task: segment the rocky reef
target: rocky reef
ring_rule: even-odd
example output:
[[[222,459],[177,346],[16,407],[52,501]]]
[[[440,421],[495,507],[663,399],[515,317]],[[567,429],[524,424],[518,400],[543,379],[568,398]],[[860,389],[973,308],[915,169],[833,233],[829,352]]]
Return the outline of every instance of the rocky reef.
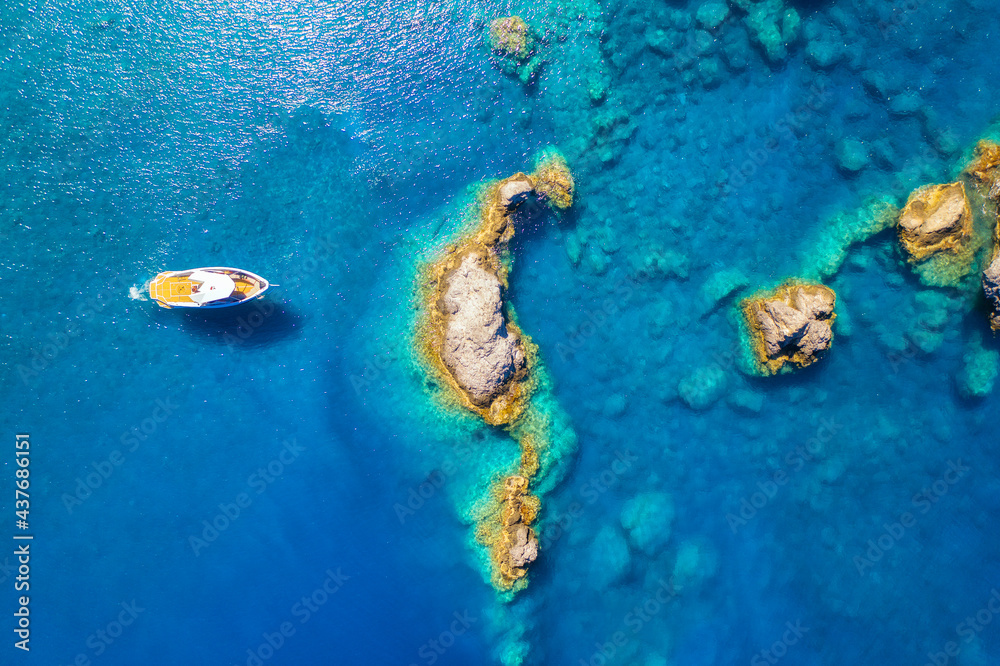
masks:
[[[985,191],[987,197],[995,202],[1000,200],[1000,145],[988,140],[981,140],[976,146],[974,160],[967,166],[966,170]]]
[[[488,35],[491,48],[502,55],[510,56],[519,60],[525,60],[530,57],[532,50],[532,37],[530,29],[526,22],[519,16],[514,15],[495,19],[489,24]]]
[[[517,581],[523,579],[527,572],[526,567],[536,559],[538,554],[538,541],[534,530],[531,526],[540,508],[540,498],[528,493],[529,479],[521,475],[513,475],[504,479],[494,491],[497,495],[498,509],[492,520],[480,521],[478,529],[480,542],[489,545],[493,564],[493,585],[503,591],[511,589]]]
[[[993,331],[1000,330],[1000,242],[994,248],[992,260],[982,275],[982,283],[985,297],[990,307],[990,323]]]
[[[504,255],[514,233],[513,214],[534,190],[534,183],[526,174],[519,173],[491,186],[481,207],[480,225],[475,234],[446,250],[444,257],[430,267],[427,281],[428,319],[421,337],[433,364],[443,371],[439,373],[454,390],[454,394],[465,407],[477,413],[490,425],[510,424],[520,416],[531,393],[530,369],[534,346],[511,319],[506,304],[507,268]]]
[[[532,177],[535,187],[535,191],[539,198],[547,202],[557,210],[566,210],[572,206],[574,197],[575,185],[572,175],[564,158],[558,153],[554,151],[545,151],[537,161]]]
[[[791,282],[780,286],[773,291],[744,299],[740,305],[746,324],[753,361],[752,368],[757,374],[772,375],[792,369],[805,367],[817,361],[830,346],[833,338],[832,324],[835,319],[836,294],[832,289],[820,284],[798,283]]]
[[[967,273],[973,259],[971,243],[973,218],[965,186],[962,180],[948,184],[923,186],[910,195],[899,219],[898,226],[900,242],[910,261],[926,280],[937,282],[932,276],[936,275],[959,276]]]
[[[571,433],[554,432],[553,408],[539,404],[549,398],[550,385],[538,362],[536,345],[518,326],[506,297],[511,259],[509,245],[519,225],[543,202],[559,213],[573,204],[574,180],[564,158],[554,150],[542,153],[531,176],[520,172],[485,186],[478,198],[478,209],[471,230],[443,250],[419,275],[422,309],[417,325],[416,343],[424,359],[424,369],[443,389],[443,398],[481,417],[487,424],[507,428],[522,450],[517,471],[497,470],[492,488],[470,513],[477,524],[476,539],[488,556],[493,586],[505,593],[524,588],[527,567],[538,556],[538,539],[531,525],[541,506],[540,498],[527,492],[534,476],[543,475],[555,462],[553,440],[562,448],[576,442]],[[545,400],[532,400],[540,386]]]
[[[487,39],[492,52],[498,56],[497,64],[504,72],[517,77],[525,84],[530,83],[544,62],[536,53],[536,39],[530,27],[519,15],[496,18],[490,22],[487,29]]]

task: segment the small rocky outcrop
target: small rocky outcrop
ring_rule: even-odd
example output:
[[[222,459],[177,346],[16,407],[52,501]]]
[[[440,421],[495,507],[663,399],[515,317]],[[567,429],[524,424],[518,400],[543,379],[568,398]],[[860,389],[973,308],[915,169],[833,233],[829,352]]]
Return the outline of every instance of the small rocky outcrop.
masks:
[[[974,161],[965,169],[975,180],[986,196],[994,201],[1000,201],[1000,145],[989,140],[982,140],[976,145]]]
[[[529,26],[521,17],[514,15],[495,19],[489,24],[488,37],[491,49],[503,55],[509,56],[521,61],[525,61],[531,56],[533,40]]]
[[[923,186],[911,194],[901,214],[898,224],[900,241],[910,258],[910,262],[920,262],[939,252],[957,253],[963,250],[972,233],[972,213],[963,182],[959,181],[950,184]]]
[[[522,84],[528,85],[534,82],[544,63],[536,47],[538,41],[532,28],[519,16],[514,15],[495,19],[487,25],[487,40],[494,55],[494,62],[503,72],[520,80]]]
[[[820,284],[805,284],[789,283],[763,295],[746,299],[740,305],[748,327],[753,355],[759,372],[765,375],[772,375],[784,370],[805,367],[817,361],[830,346],[833,338],[832,324],[836,317],[835,313],[836,295],[832,289]]]
[[[515,475],[506,478],[503,487],[503,498],[500,505],[500,518],[501,528],[499,537],[493,545],[494,558],[501,588],[508,589],[516,581],[524,577],[527,572],[526,567],[538,557],[538,542],[534,531],[530,526],[538,513],[539,503],[537,497],[528,494],[529,479],[523,476]]]
[[[563,210],[568,209],[573,203],[575,184],[571,173],[564,158],[558,153],[551,152],[543,155],[542,159],[538,162],[532,176],[538,196],[556,209]]]
[[[1000,330],[1000,244],[994,248],[992,261],[983,273],[982,280],[983,287],[986,298],[991,310],[990,317],[991,328],[995,331]]]

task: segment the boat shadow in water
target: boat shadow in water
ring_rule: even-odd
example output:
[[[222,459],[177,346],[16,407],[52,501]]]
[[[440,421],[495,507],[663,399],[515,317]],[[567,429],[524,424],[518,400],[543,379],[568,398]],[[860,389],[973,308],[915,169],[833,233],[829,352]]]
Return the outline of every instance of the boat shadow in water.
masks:
[[[163,313],[161,317],[180,315],[181,326],[197,338],[236,349],[262,347],[299,336],[304,318],[287,304],[264,300],[254,302],[232,307],[210,310],[197,309],[192,311]]]

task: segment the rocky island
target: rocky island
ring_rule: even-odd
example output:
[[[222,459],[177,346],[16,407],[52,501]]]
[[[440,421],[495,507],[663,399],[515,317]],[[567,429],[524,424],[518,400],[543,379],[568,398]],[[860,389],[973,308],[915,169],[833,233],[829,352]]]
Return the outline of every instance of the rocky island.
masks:
[[[478,514],[477,539],[488,550],[492,567],[491,581],[498,590],[507,591],[523,588],[528,565],[538,556],[538,539],[531,525],[540,507],[540,499],[527,491],[532,478],[540,469],[539,449],[548,447],[548,418],[529,411],[532,397],[539,383],[536,346],[517,324],[507,297],[510,256],[509,244],[520,224],[543,202],[557,212],[572,205],[574,182],[564,159],[557,152],[544,153],[530,176],[521,172],[486,186],[478,200],[478,214],[472,231],[447,247],[439,258],[428,265],[419,277],[423,304],[416,339],[426,361],[426,371],[437,379],[447,399],[474,413],[490,425],[505,427],[519,442],[521,453],[518,473],[505,473],[493,484],[492,495]]]
[[[536,350],[529,337],[522,333],[510,316],[506,302],[507,274],[506,256],[508,243],[514,234],[516,210],[535,192],[535,184],[529,176],[520,172],[490,187],[482,204],[480,226],[472,236],[446,250],[445,255],[428,269],[427,321],[422,335],[427,354],[460,402],[492,425],[506,425],[515,421],[523,412],[532,390],[530,361]]]
[[[909,261],[924,283],[933,286],[955,286],[969,271],[974,259],[977,244],[973,242],[973,217],[964,182],[958,181],[948,184],[926,185],[914,191],[909,197],[898,221],[899,239]]]
[[[747,326],[750,347],[753,357],[753,369],[757,374],[772,375],[792,369],[805,367],[817,361],[830,346],[833,338],[832,324],[835,319],[836,294],[832,289],[820,284],[789,282],[772,291],[745,299],[739,304]]]

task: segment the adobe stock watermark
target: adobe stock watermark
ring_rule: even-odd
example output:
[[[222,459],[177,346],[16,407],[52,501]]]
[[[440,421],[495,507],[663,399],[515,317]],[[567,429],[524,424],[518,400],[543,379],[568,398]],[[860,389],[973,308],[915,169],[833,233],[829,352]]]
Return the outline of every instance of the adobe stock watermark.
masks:
[[[863,577],[903,538],[908,530],[916,525],[918,516],[909,511],[904,511],[894,523],[883,523],[883,533],[867,542],[868,548],[863,555],[854,555],[853,562],[859,575]],[[950,491],[953,486],[970,472],[971,468],[962,464],[961,458],[955,461],[948,460],[948,467],[941,478],[924,487],[911,498],[911,505],[919,515],[926,515],[935,504]]]
[[[89,323],[110,304],[114,295],[120,292],[127,293],[130,286],[121,274],[114,278],[111,287],[104,289],[94,289],[92,295],[78,301],[73,311],[75,316],[58,330],[48,332],[45,340],[37,340],[29,349],[29,359],[24,363],[19,363],[14,367],[23,384],[28,387],[32,387],[32,382],[69,348],[72,341],[84,333],[84,328],[81,323]],[[54,325],[49,329],[57,329]]]
[[[316,249],[311,252],[294,267],[283,279],[283,283],[293,287],[298,287],[320,268],[320,261],[341,255],[342,246],[327,236],[319,236],[316,241]]]
[[[963,621],[958,623],[955,628],[956,635],[966,644],[971,643],[992,621],[1000,612],[1000,590],[993,588],[987,601],[974,615],[967,616]],[[952,658],[957,658],[961,652],[961,645],[958,640],[946,642],[941,651],[928,653],[928,661],[923,666],[947,666]]]
[[[796,620],[794,626],[790,621],[785,623],[786,628],[781,637],[767,648],[760,651],[753,656],[750,661],[750,666],[760,666],[777,664],[789,652],[789,648],[797,644],[808,631],[810,627],[803,627],[801,620]]]
[[[260,299],[252,302],[249,308],[240,311],[246,314],[241,314],[233,321],[237,325],[235,335],[227,331],[223,334],[222,339],[230,350],[242,345],[255,334],[258,329],[274,314],[275,305],[269,301]]]
[[[137,600],[133,599],[129,602],[120,602],[121,609],[117,614],[116,618],[103,627],[98,629],[85,639],[85,645],[91,652],[79,652],[67,666],[91,666],[92,660],[104,654],[118,638],[122,636],[126,628],[132,625],[145,609],[137,604]]]
[[[608,325],[612,318],[620,312],[625,303],[638,288],[652,279],[652,275],[645,271],[641,271],[634,276],[629,276],[615,283],[613,288],[614,298],[610,297],[604,299],[600,307],[586,311],[582,320],[570,329],[566,342],[560,342],[556,344],[556,352],[564,362],[573,357],[574,353],[582,349],[589,341]]]
[[[782,138],[793,142],[797,140],[796,132],[800,132],[809,124],[813,122],[825,103],[832,97],[832,92],[824,82],[811,85],[808,97],[805,102],[786,114],[770,126],[768,136],[762,147],[748,152],[743,162],[725,171],[725,175],[719,184],[722,196],[727,197],[733,196],[753,178],[759,169],[765,166],[779,149]]]
[[[663,610],[671,600],[679,595],[672,575],[668,580],[660,578],[656,589],[624,615],[620,622],[628,632],[621,630],[616,630],[603,642],[594,642],[595,649],[588,658],[582,658],[578,659],[579,666],[605,666],[613,661],[615,657],[630,642],[635,635],[639,634],[648,623]]]
[[[446,459],[439,468],[432,471],[424,482],[416,486],[411,486],[408,491],[405,503],[396,502],[392,508],[401,526],[405,524],[406,520],[425,506],[426,502],[433,498],[471,457],[473,452],[472,446],[464,444],[455,448],[455,457]]]
[[[161,425],[169,419],[180,406],[170,396],[154,401],[150,416],[121,433],[119,440],[122,446],[113,450],[102,460],[90,463],[91,471],[77,478],[73,491],[69,493],[64,492],[60,498],[69,515],[91,497],[96,490],[103,486],[126,460],[125,452],[130,454],[136,452],[140,446],[156,433]]]
[[[725,517],[730,530],[735,534],[751,520],[777,495],[779,490],[789,482],[793,475],[805,467],[807,462],[812,462],[823,451],[824,445],[829,443],[843,427],[833,419],[822,418],[814,436],[808,439],[803,445],[799,445],[788,451],[783,458],[785,466],[774,471],[768,478],[756,483],[758,490],[741,498],[737,510],[728,512]]]
[[[571,502],[564,513],[557,514],[547,519],[538,531],[539,549],[543,552],[553,545],[579,521],[586,511],[586,508],[597,503],[602,496],[617,485],[621,477],[632,470],[638,459],[630,450],[614,450],[615,457],[606,469],[581,484],[576,493],[579,499]]]
[[[323,608],[351,577],[347,575],[338,567],[335,571],[328,569],[324,572],[326,577],[311,593],[300,598],[289,610],[290,616],[298,621],[298,626],[306,624],[317,612]],[[245,649],[246,659],[241,666],[262,666],[276,654],[296,632],[297,626],[292,620],[284,620],[271,632],[261,633],[262,642],[255,647]]]
[[[927,3],[927,0],[896,0],[888,3],[889,7],[892,12],[892,17],[888,20],[880,20],[876,25],[883,39],[888,39],[892,32],[902,27],[907,17],[914,12]]]
[[[297,443],[295,437],[282,442],[282,448],[276,457],[249,475],[245,484],[251,492],[239,492],[232,501],[218,504],[218,513],[210,519],[206,519],[201,522],[203,528],[199,534],[188,535],[188,543],[196,557],[218,539],[221,534],[230,528],[253,502],[254,496],[264,493],[284,472],[287,467],[296,461],[305,448]]]
[[[431,666],[437,662],[455,643],[457,638],[468,632],[472,625],[476,623],[478,618],[472,616],[467,609],[462,612],[453,612],[453,619],[450,623],[448,628],[444,630],[437,636],[429,640],[418,648],[417,652],[418,656],[426,666]],[[415,662],[408,666],[419,666]]]

